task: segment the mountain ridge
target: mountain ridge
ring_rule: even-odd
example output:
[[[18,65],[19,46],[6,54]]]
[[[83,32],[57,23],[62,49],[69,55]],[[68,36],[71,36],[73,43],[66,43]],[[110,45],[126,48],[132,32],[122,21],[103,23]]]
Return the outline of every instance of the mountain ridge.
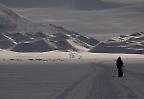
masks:
[[[19,32],[29,32],[33,33],[41,31],[41,32],[45,32],[49,33],[54,32],[58,30],[59,30],[59,28],[54,26],[54,25],[51,24],[47,25],[46,25],[39,23],[31,22],[33,21],[29,20],[23,16],[21,15],[20,15],[12,10],[6,6],[2,4],[0,4],[0,32],[9,32],[13,33],[14,31],[14,33]]]
[[[89,51],[92,52],[97,53],[101,52],[99,53],[120,53],[135,54],[144,54],[144,32],[142,32],[138,33],[140,32],[128,35],[122,35],[118,37],[115,37],[111,39],[104,41],[103,41],[98,44],[93,48]]]

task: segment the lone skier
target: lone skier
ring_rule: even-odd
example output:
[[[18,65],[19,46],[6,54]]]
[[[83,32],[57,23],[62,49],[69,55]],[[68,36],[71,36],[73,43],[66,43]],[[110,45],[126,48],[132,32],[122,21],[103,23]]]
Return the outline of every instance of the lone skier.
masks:
[[[117,58],[116,63],[118,71],[118,77],[123,77],[123,62],[121,58],[122,57],[118,57],[118,60]]]

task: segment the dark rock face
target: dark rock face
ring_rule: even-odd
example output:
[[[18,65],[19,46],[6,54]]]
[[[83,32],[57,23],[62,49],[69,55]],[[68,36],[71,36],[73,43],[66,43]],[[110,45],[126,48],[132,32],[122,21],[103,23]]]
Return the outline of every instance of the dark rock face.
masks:
[[[78,50],[71,45],[65,40],[62,40],[60,41],[55,42],[55,44],[58,50],[65,51],[69,50],[76,51]]]
[[[18,44],[15,48],[12,49],[12,51],[21,52],[43,52],[50,51],[54,50],[54,48],[43,40],[37,40],[39,41],[30,42],[26,42]]]
[[[30,39],[30,37],[24,34],[20,33],[15,33],[11,34],[7,34],[8,36],[12,38],[15,42],[20,43],[20,42],[29,41]]]
[[[0,48],[3,49],[7,49],[15,45],[15,44],[11,39],[4,35],[5,34],[0,33]]]

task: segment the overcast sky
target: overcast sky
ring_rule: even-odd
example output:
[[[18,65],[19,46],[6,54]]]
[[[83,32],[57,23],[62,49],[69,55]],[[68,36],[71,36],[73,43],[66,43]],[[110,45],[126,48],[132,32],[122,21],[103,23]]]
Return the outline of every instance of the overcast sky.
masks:
[[[111,1],[116,2],[129,3],[144,3],[144,0],[102,0],[105,1]]]
[[[102,2],[103,1],[110,1],[120,3],[144,3],[144,0],[0,0],[0,2],[5,4],[10,7],[37,7],[37,6],[41,7],[56,6],[60,5],[60,6],[64,4],[67,5],[65,4],[80,6],[86,5],[87,7],[88,5],[90,6],[106,6],[110,4],[107,4],[103,5]]]
[[[50,2],[54,2],[57,1],[55,2],[66,1],[75,1],[73,0],[0,0],[0,2],[11,2],[9,3],[16,2],[14,3],[18,2],[22,2],[25,1],[23,2],[30,1],[34,1],[32,2],[39,1],[45,1],[46,3],[46,1]],[[117,2],[121,2],[126,3],[124,2],[133,3],[139,3],[144,2],[144,0],[101,0],[102,1],[110,1]],[[95,0],[95,1],[99,1],[99,0]],[[90,0],[86,0],[88,1]]]

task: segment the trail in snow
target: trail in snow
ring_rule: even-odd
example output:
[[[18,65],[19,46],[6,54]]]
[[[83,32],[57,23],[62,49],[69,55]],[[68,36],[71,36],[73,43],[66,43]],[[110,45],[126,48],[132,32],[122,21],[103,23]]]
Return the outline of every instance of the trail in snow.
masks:
[[[11,98],[20,99],[24,99],[25,97],[28,99],[39,99],[41,96],[41,99],[47,99],[45,98],[52,99],[142,99],[144,96],[144,84],[143,62],[142,64],[138,63],[132,64],[133,63],[128,63],[125,68],[124,77],[120,78],[117,77],[116,68],[115,64],[102,61],[100,62],[91,62],[89,61],[85,63],[79,62],[81,63],[67,63],[51,64],[47,63],[45,64],[41,64],[13,65],[11,66],[10,64],[5,66],[0,65],[0,88],[1,86],[0,93],[0,98],[8,99]],[[22,89],[24,88],[25,90]]]
[[[126,75],[122,78],[114,77],[113,79],[113,67],[108,65],[106,65],[100,62],[101,63],[92,63],[90,64],[92,69],[93,69],[91,72],[81,78],[77,81],[75,82],[64,90],[56,99],[74,99],[82,97],[84,97],[80,99],[142,99],[143,93],[144,95],[143,90],[140,90],[140,87],[136,88],[135,86],[130,85],[131,81],[131,78],[133,78],[133,80],[138,80],[136,79],[143,80],[141,79],[142,75],[144,74],[140,74],[141,76],[137,75],[140,77],[135,77],[136,75],[129,71],[125,71]],[[89,83],[87,89],[87,93],[85,93],[85,97],[77,95],[77,97],[72,95],[76,95],[72,93],[76,93],[78,94],[80,92],[72,92],[75,91],[80,85],[84,85],[82,86],[85,87],[85,82]],[[115,75],[117,75],[116,73]],[[88,79],[89,78],[91,79]],[[88,81],[89,80],[91,81]],[[142,82],[141,83],[142,85]]]
[[[96,65],[103,69],[103,71],[97,76],[93,78],[92,86],[87,98],[88,99],[138,99],[136,94],[135,93],[133,89],[132,91],[131,87],[130,89],[128,85],[122,84],[124,83],[123,81],[125,80],[122,80],[127,78],[114,78],[112,79],[113,72],[112,69],[113,71],[112,67],[108,66],[109,65],[97,64],[99,65],[95,64]]]
[[[66,88],[65,89],[56,99],[66,99],[66,98],[77,86],[83,82],[89,77],[92,75],[94,75],[92,74],[96,71],[94,67],[93,70],[89,73],[83,76],[77,81],[73,83],[73,84]]]

